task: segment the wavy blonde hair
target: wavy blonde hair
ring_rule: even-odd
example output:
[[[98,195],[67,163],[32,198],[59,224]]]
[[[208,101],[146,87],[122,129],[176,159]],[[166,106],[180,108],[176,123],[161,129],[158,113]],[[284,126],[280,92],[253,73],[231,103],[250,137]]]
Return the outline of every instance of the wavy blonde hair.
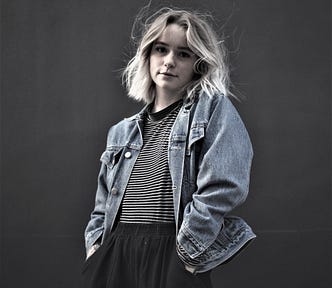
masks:
[[[226,50],[223,44],[223,41],[219,41],[215,32],[209,24],[206,17],[197,13],[184,10],[176,10],[169,8],[162,8],[147,19],[143,28],[143,36],[140,41],[135,55],[129,62],[122,74],[122,80],[127,89],[129,96],[139,101],[143,101],[146,103],[152,103],[155,93],[155,85],[151,77],[149,67],[149,60],[152,47],[155,41],[161,36],[167,25],[172,24],[176,24],[183,28],[186,32],[187,43],[189,48],[196,54],[198,58],[194,65],[194,75],[193,79],[185,88],[185,97],[189,98],[200,92],[204,92],[210,96],[216,93],[227,95],[231,94],[229,91],[229,71],[226,62]]]

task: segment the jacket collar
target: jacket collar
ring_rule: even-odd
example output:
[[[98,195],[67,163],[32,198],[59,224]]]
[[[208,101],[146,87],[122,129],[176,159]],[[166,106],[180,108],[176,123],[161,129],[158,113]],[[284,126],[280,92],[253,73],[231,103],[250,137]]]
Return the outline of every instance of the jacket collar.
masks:
[[[147,110],[149,106],[151,103],[149,103],[144,106],[141,111],[134,115],[128,118],[125,119],[128,121],[133,121],[137,120],[138,121],[143,120],[144,116],[147,112]],[[197,93],[194,96],[188,99],[185,99],[184,103],[183,104],[183,108],[187,110],[190,110],[191,107],[198,98],[199,97]]]

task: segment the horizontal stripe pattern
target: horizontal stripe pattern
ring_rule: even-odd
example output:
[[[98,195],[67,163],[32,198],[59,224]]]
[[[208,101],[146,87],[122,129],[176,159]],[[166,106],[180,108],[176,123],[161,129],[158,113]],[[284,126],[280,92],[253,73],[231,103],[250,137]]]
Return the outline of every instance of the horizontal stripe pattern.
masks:
[[[156,113],[148,113],[145,118],[143,132],[143,146],[132,170],[126,189],[122,203],[119,222],[127,223],[163,223],[174,222],[174,210],[173,203],[172,182],[168,164],[168,148],[170,132],[181,106],[182,101],[179,101]]]

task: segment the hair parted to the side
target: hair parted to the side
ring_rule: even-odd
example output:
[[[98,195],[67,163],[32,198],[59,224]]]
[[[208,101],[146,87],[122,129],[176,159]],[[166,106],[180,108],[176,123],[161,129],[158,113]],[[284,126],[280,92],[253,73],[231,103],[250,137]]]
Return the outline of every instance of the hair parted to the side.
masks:
[[[129,96],[139,101],[143,101],[146,103],[152,103],[155,93],[155,86],[150,75],[149,64],[149,59],[153,43],[160,37],[167,25],[172,24],[176,24],[183,28],[186,32],[187,43],[189,48],[196,54],[198,58],[194,65],[194,78],[185,88],[185,93],[184,98],[189,98],[200,92],[204,92],[210,96],[216,93],[227,95],[232,95],[229,90],[229,71],[226,62],[226,50],[223,44],[223,41],[219,41],[215,32],[209,24],[206,16],[185,10],[175,10],[167,7],[161,9],[148,18],[145,23],[143,31],[143,35],[138,45],[137,51],[135,55],[129,62],[122,74],[122,78],[128,92]]]

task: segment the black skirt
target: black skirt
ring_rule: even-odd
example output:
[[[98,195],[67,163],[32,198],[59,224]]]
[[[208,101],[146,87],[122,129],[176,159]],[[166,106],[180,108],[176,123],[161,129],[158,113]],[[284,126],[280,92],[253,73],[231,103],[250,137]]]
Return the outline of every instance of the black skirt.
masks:
[[[108,238],[94,254],[86,260],[83,266],[82,273],[83,287],[88,288],[190,288],[212,288],[210,272],[193,274],[185,269],[183,264],[176,252],[175,224],[146,224],[122,223],[120,222]]]

